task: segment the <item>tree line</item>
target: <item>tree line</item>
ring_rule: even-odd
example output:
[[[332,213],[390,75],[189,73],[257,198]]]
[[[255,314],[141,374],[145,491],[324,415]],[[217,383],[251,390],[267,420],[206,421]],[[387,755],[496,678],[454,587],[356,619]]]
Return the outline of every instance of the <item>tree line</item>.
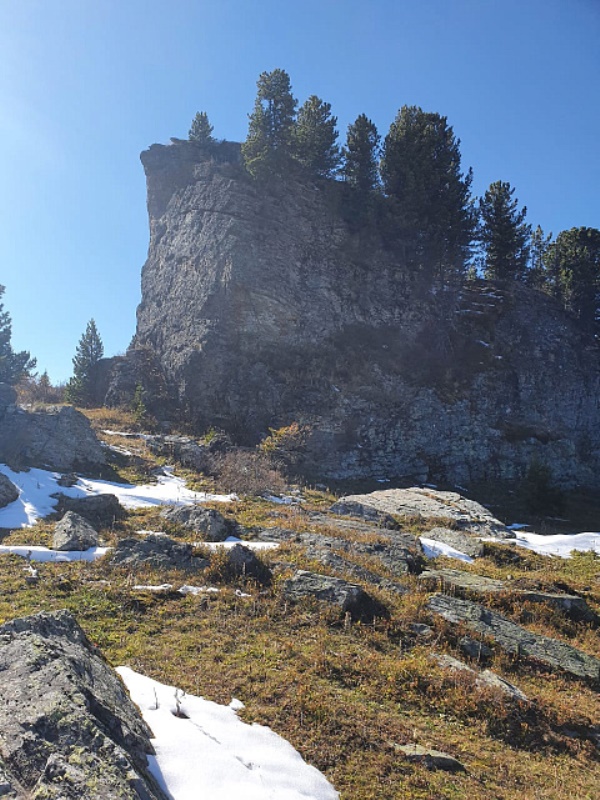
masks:
[[[600,230],[581,227],[560,232],[555,238],[527,222],[527,208],[521,206],[509,181],[494,181],[480,199],[472,196],[473,170],[462,171],[460,143],[446,117],[412,106],[402,106],[383,140],[372,120],[362,113],[348,126],[344,145],[338,143],[337,119],[332,113],[330,104],[313,94],[299,107],[286,70],[277,69],[259,75],[255,105],[249,116],[248,136],[241,147],[245,170],[256,180],[299,173],[316,180],[333,179],[343,181],[346,188],[346,209],[355,224],[378,225],[389,241],[403,251],[407,267],[428,283],[456,283],[474,275],[497,281],[519,281],[557,297],[591,334],[597,335],[600,318]],[[189,133],[189,139],[209,148],[216,142],[206,111],[197,113]]]

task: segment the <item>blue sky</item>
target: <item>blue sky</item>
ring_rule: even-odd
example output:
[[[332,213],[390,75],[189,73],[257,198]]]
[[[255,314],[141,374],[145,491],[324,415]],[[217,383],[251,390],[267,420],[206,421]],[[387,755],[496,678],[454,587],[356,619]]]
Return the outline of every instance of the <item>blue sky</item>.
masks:
[[[140,151],[171,136],[185,137],[196,110],[206,110],[219,138],[243,140],[261,71],[286,68],[299,101],[314,93],[331,103],[341,135],[360,112],[369,115],[384,136],[401,105],[414,104],[446,116],[460,140],[464,167],[474,167],[474,194],[479,195],[495,180],[509,181],[528,210],[528,221],[554,233],[576,226],[600,227],[600,103],[600,0],[302,0],[218,0],[0,0],[0,268],[0,283],[7,287],[3,302],[13,319],[13,347],[30,351],[54,381],[69,379],[74,350],[89,318],[95,318],[108,356],[125,351],[135,330],[135,312],[148,241],[144,174],[138,158]]]

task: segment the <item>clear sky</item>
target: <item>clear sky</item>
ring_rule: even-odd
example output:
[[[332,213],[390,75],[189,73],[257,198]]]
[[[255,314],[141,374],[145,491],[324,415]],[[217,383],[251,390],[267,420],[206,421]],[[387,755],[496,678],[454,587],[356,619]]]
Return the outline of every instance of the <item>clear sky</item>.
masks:
[[[154,142],[168,143],[170,136],[185,138],[195,112],[206,110],[219,138],[244,140],[259,73],[281,67],[290,73],[294,94],[302,102],[312,93],[331,103],[343,139],[348,124],[364,111],[384,136],[401,105],[415,105],[447,116],[461,142],[463,166],[474,168],[474,194],[481,195],[493,180],[509,181],[528,210],[528,221],[554,233],[575,226],[600,227],[600,0],[256,0],[0,0],[0,283],[7,287],[3,302],[13,319],[13,348],[30,350],[54,382],[69,379],[75,347],[90,317],[95,319],[108,356],[125,351],[134,332],[140,282],[148,241],[144,174],[137,155]]]

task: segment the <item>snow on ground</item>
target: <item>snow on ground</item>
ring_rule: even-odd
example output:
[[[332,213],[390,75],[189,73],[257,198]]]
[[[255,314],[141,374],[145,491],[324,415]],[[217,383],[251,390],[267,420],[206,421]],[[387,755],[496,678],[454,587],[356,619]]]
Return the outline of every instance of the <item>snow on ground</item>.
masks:
[[[195,543],[195,546],[200,547],[205,547],[212,550],[220,548],[229,549],[233,548],[237,544],[241,544],[249,549],[257,551],[275,549],[279,547],[279,542],[268,542],[250,541],[242,540],[236,537],[228,537],[225,541],[217,542],[209,542],[203,541]]]
[[[473,558],[446,544],[435,540],[423,537],[420,537],[420,541],[423,548],[424,553],[427,558],[433,558],[442,555],[460,560],[469,563],[473,563]]]
[[[50,495],[59,492],[75,498],[104,493],[110,493],[116,495],[122,505],[129,509],[159,505],[190,505],[207,501],[228,502],[238,498],[232,494],[225,495],[196,492],[186,488],[184,480],[175,476],[171,468],[164,468],[164,474],[158,477],[156,484],[134,485],[82,478],[72,487],[62,487],[58,485],[59,473],[35,468],[21,472],[15,472],[6,465],[0,464],[0,471],[9,478],[20,491],[19,499],[0,510],[0,528],[16,528],[32,526],[38,520],[53,512],[58,501]]]
[[[543,555],[559,556],[563,558],[570,558],[572,550],[583,551],[593,551],[600,555],[600,533],[590,532],[575,534],[544,535],[526,532],[517,532],[515,543],[520,546],[525,547]]]
[[[0,545],[0,555],[5,554],[13,554],[21,556],[31,561],[44,562],[61,562],[84,561],[93,561],[103,556],[107,553],[109,548],[105,547],[92,547],[85,551],[59,551],[50,549],[42,546],[24,545]]]
[[[118,671],[154,735],[153,743],[157,755],[148,757],[151,772],[173,800],[197,800],[199,796],[219,800],[241,797],[248,800],[339,800],[338,793],[317,769],[307,764],[290,744],[267,727],[242,722],[235,711],[244,705],[234,699],[228,708],[195,696],[178,694],[181,710],[189,719],[175,717],[176,703],[175,688],[161,684],[126,667],[117,667]]]

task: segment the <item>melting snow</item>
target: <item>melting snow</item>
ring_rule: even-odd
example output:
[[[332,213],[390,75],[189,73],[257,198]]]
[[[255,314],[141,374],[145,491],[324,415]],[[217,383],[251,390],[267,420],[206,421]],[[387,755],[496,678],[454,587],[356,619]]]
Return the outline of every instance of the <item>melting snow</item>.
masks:
[[[21,472],[15,472],[6,465],[0,464],[0,471],[10,479],[20,492],[19,498],[0,510],[0,528],[13,528],[28,527],[54,511],[58,500],[50,495],[60,492],[71,497],[77,498],[104,493],[115,494],[122,505],[129,509],[159,505],[190,505],[207,501],[229,502],[238,498],[233,494],[224,495],[195,492],[186,488],[184,480],[175,476],[171,468],[164,468],[164,474],[158,477],[156,484],[134,485],[82,478],[72,487],[61,487],[58,483],[60,473],[35,468]]]
[[[176,717],[175,687],[163,685],[126,667],[117,667],[118,671],[154,735],[153,744],[157,755],[148,757],[150,770],[164,790],[175,800],[196,800],[200,796],[220,800],[242,797],[246,800],[338,800],[340,795],[316,768],[307,764],[290,744],[267,727],[255,724],[249,725],[239,719],[236,712],[243,704],[234,699],[229,706],[222,706],[195,696],[178,694],[178,702],[187,718]]]
[[[446,544],[435,540],[423,537],[420,537],[420,541],[424,551],[426,558],[434,558],[440,555],[446,556],[461,560],[468,563],[473,563],[473,558]]]

